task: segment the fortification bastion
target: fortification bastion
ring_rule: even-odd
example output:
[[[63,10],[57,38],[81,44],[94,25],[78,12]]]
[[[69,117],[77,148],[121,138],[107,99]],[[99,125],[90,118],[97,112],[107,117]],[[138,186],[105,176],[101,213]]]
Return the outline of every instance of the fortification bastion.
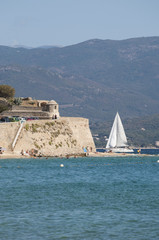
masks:
[[[84,153],[83,149],[85,148],[89,151],[95,152],[95,147],[91,132],[89,128],[89,123],[88,119],[83,118],[79,118],[61,117],[62,118],[51,120],[50,119],[44,120],[39,120],[27,121],[23,123],[18,122],[0,123],[0,145],[4,147],[6,151],[11,152],[14,154],[21,154],[21,151],[31,151],[34,149],[39,154],[46,156],[64,156],[74,154],[82,154]],[[19,130],[19,136],[17,134]]]

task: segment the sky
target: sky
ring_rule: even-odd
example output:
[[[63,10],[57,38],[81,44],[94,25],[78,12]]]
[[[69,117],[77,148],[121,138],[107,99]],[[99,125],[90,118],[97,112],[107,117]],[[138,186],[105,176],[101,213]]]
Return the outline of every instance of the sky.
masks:
[[[0,45],[10,46],[21,45],[35,47],[47,45],[62,46],[66,46],[75,44],[92,39],[104,39],[120,40],[139,37],[159,36],[159,0],[0,0]]]

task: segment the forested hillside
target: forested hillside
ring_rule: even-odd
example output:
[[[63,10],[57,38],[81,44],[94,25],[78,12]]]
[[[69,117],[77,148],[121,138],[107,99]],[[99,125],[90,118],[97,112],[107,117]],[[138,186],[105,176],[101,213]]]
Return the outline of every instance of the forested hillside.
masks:
[[[8,84],[15,88],[17,97],[21,96],[25,97],[28,96],[39,99],[55,99],[60,105],[60,111],[62,116],[75,116],[88,117],[92,122],[97,121],[105,121],[112,120],[117,110],[122,116],[122,118],[146,116],[159,113],[159,37],[150,37],[148,38],[138,38],[119,41],[107,40],[91,40],[71,46],[59,48],[37,48],[33,49],[15,48],[0,46],[0,84]]]
[[[156,146],[156,142],[159,141],[159,114],[157,115],[149,116],[137,118],[130,118],[123,120],[123,123],[124,127],[128,140],[129,145],[130,145],[134,147],[154,147]],[[106,122],[101,122],[91,123],[90,127],[91,127],[92,134],[93,134],[96,147],[102,148],[106,146],[107,139],[108,139],[113,122],[114,121],[104,121]]]

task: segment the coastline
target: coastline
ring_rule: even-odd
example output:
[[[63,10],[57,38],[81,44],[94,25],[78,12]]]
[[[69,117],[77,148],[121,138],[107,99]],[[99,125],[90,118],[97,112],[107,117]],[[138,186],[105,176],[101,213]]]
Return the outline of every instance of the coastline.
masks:
[[[139,157],[148,156],[152,156],[149,154],[144,154],[122,153],[106,153],[98,152],[94,152],[87,154],[74,154],[55,156],[36,156],[24,155],[13,153],[7,153],[7,152],[0,155],[0,159],[20,159],[39,158],[71,158],[86,157],[90,158],[88,157],[128,157],[141,156]]]

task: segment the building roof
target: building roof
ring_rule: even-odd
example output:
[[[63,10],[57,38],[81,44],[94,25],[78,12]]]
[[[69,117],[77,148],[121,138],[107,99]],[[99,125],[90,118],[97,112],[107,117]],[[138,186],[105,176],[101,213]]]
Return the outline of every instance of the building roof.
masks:
[[[57,102],[53,100],[52,100],[47,103],[49,104],[57,104]]]

